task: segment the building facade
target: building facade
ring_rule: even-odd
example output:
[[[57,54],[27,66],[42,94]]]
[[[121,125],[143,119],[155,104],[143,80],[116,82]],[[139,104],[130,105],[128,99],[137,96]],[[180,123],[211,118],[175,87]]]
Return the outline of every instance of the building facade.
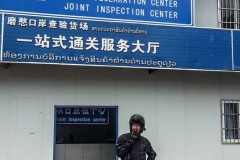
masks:
[[[70,65],[19,63],[6,63],[2,62],[0,70],[0,136],[1,140],[0,149],[1,159],[8,160],[91,160],[95,159],[106,160],[115,159],[115,148],[116,138],[123,133],[129,132],[129,119],[132,114],[137,113],[142,114],[146,121],[146,131],[142,134],[148,138],[157,154],[157,160],[166,160],[170,159],[187,160],[235,160],[240,156],[239,152],[240,127],[239,129],[240,76],[237,70],[226,70],[184,69],[164,68],[156,69],[106,66]],[[238,29],[240,15],[238,11],[239,5],[239,0],[228,1],[208,0],[193,0],[193,25],[188,27],[228,31],[232,29]],[[99,107],[104,106],[113,109],[109,116],[110,121],[114,120],[114,125],[101,133],[102,126],[90,124],[84,124],[80,131],[77,124],[67,126],[56,123],[58,106],[67,108],[68,106],[79,107]],[[99,137],[109,131],[111,140],[107,141],[92,138]],[[75,125],[81,136],[74,135],[69,129]],[[86,135],[91,130],[91,135]],[[86,138],[82,137],[85,133]],[[233,16],[234,18],[227,18]]]

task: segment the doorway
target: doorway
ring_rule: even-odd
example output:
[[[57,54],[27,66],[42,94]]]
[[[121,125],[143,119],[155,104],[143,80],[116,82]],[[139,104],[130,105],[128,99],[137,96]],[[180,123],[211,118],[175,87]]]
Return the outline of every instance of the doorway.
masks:
[[[54,147],[54,160],[111,160],[116,159],[115,153],[116,141],[117,137],[118,119],[118,106],[61,106],[57,105],[59,106],[55,106],[55,138]]]

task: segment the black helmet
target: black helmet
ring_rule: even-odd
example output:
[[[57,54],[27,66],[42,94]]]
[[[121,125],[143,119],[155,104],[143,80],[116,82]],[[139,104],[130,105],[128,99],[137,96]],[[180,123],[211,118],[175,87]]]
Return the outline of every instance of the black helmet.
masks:
[[[146,130],[145,125],[145,121],[143,116],[139,114],[135,114],[131,116],[129,121],[130,133],[131,131],[131,126],[134,124],[139,124],[141,127],[141,132],[140,130],[141,133]]]

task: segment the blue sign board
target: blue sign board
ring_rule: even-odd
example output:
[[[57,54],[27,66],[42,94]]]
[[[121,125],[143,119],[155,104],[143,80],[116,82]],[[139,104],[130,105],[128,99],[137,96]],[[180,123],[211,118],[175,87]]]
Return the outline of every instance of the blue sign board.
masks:
[[[70,0],[8,0],[1,0],[0,6],[0,10],[5,11],[13,11],[33,13],[51,14],[74,16],[78,16],[97,19],[108,20],[116,20],[132,22],[147,23],[164,23],[173,24],[188,25],[192,25],[192,0]]]
[[[35,16],[11,14],[4,14],[3,48],[2,57],[3,62],[37,63],[58,64],[69,64],[93,66],[128,67],[160,69],[158,68],[184,69],[213,70],[232,70],[232,61],[231,30],[226,30],[209,29],[182,27],[158,26],[150,25],[128,24],[113,22],[104,22],[91,20],[68,18],[49,17],[43,16]]]
[[[233,31],[233,49],[234,47],[233,54],[234,52],[233,59],[233,66],[234,70],[240,71],[240,31]]]
[[[2,47],[2,37],[3,39],[2,33],[3,29],[2,28],[2,14],[0,14],[0,61],[2,61],[1,57],[2,59],[2,49],[1,51]]]
[[[58,107],[57,105],[56,112],[56,120],[57,124],[108,124],[109,122],[109,108],[100,107],[96,108],[97,107],[81,106],[73,106],[75,107],[69,106],[62,106]]]

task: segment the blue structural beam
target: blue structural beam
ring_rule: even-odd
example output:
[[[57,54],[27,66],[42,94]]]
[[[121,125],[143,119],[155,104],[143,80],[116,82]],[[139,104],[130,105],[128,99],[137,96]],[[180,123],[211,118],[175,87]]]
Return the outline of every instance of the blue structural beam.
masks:
[[[2,37],[3,39],[2,34],[3,29],[2,26],[2,18],[3,14],[0,14],[0,50],[2,49]],[[1,52],[2,53],[1,51],[0,51],[0,61],[2,61],[1,57],[2,58]]]
[[[232,31],[233,33],[233,69],[239,71],[240,69],[240,31]]]

